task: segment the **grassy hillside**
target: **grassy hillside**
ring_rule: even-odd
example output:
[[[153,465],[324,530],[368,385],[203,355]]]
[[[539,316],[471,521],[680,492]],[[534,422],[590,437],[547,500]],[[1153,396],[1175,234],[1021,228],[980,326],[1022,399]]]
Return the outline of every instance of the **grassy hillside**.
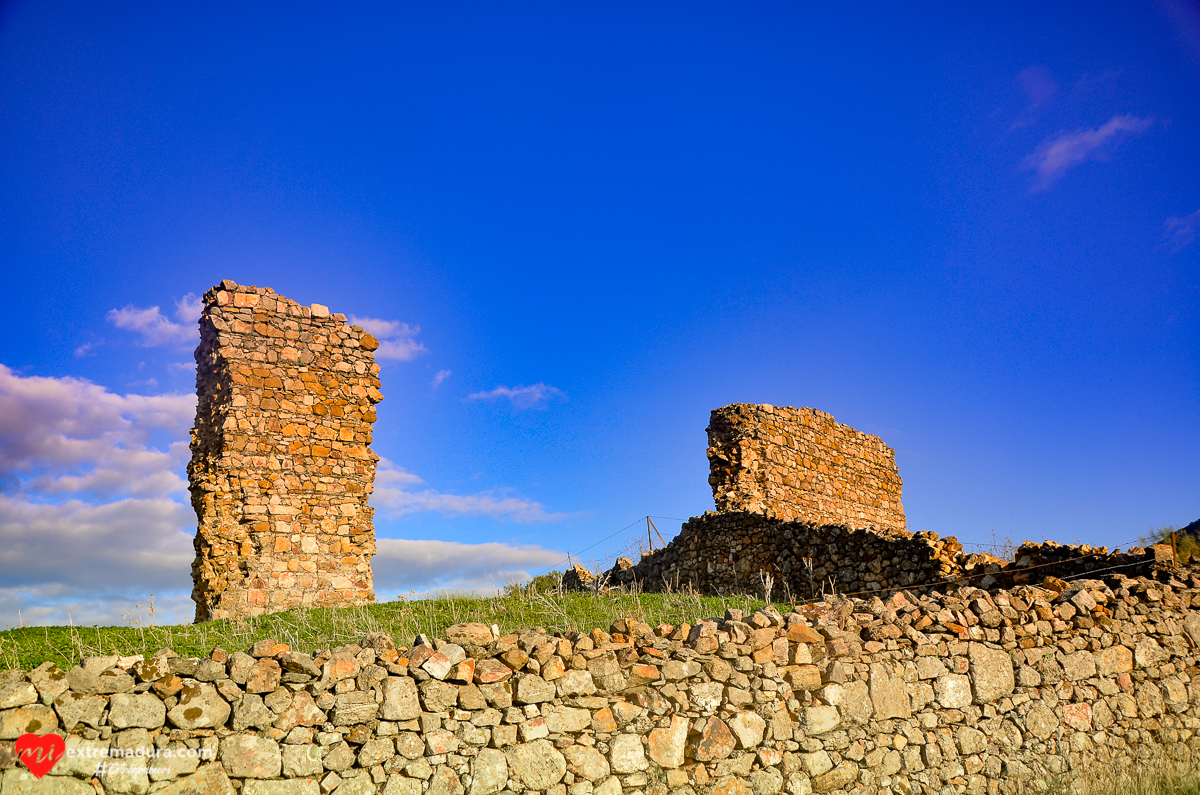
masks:
[[[130,627],[30,627],[0,632],[0,669],[31,668],[49,659],[61,667],[71,666],[82,656],[115,653],[148,655],[166,646],[186,656],[207,656],[215,647],[242,651],[258,640],[271,637],[305,653],[356,641],[369,631],[385,631],[402,644],[409,644],[417,633],[440,636],[447,626],[467,620],[498,624],[503,632],[538,626],[554,631],[587,630],[596,627],[607,628],[615,619],[634,617],[650,624],[690,622],[723,614],[727,606],[752,611],[766,603],[748,596],[704,597],[693,594],[564,594],[514,591],[498,598],[446,595],[424,600],[400,601],[357,608],[293,610],[252,619],[212,621],[197,625]],[[1159,760],[1125,770],[1084,771],[1085,780],[1033,782],[1023,791],[1043,795],[1200,795],[1197,770],[1185,764],[1177,767]],[[775,603],[784,613],[791,605]]]
[[[455,623],[473,621],[498,624],[503,632],[540,626],[552,631],[605,629],[619,617],[635,617],[650,624],[692,622],[700,618],[722,615],[727,607],[755,610],[766,604],[749,596],[705,597],[689,594],[555,594],[515,592],[496,597],[445,595],[423,600],[399,601],[354,608],[292,610],[250,619],[210,621],[196,625],[128,627],[27,627],[0,632],[0,669],[31,668],[49,659],[61,667],[74,665],[81,656],[118,653],[148,655],[166,646],[185,656],[207,656],[217,646],[229,651],[244,650],[260,638],[275,638],[304,653],[357,641],[367,632],[382,631],[394,636],[398,644],[409,644],[418,632],[436,636]],[[785,613],[790,606],[778,605]]]

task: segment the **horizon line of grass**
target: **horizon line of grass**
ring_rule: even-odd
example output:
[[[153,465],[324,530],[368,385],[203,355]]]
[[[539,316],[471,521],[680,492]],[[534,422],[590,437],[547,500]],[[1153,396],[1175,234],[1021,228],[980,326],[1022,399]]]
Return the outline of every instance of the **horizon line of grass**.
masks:
[[[369,632],[387,632],[400,646],[410,646],[416,635],[442,636],[448,626],[469,621],[497,624],[504,633],[543,626],[549,632],[587,631],[593,628],[607,629],[618,618],[633,618],[654,625],[661,623],[675,624],[722,616],[728,607],[754,612],[768,603],[752,595],[704,596],[694,592],[654,593],[626,592],[584,593],[539,592],[536,588],[513,588],[495,596],[443,593],[424,599],[396,601],[341,608],[299,608],[253,617],[207,621],[196,624],[112,626],[47,626],[21,627],[0,631],[0,670],[16,668],[28,670],[48,660],[64,669],[75,665],[81,657],[114,654],[148,656],[165,647],[187,657],[206,657],[217,647],[230,651],[246,650],[258,640],[272,638],[305,653],[357,642]],[[783,613],[792,608],[788,602],[774,601]]]

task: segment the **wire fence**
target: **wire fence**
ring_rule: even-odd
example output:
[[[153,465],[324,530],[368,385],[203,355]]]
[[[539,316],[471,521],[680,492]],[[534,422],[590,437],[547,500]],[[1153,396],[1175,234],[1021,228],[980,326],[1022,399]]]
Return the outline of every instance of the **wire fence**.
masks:
[[[571,552],[559,562],[539,572],[537,576],[582,563],[590,571],[598,573],[611,569],[618,558],[627,557],[635,563],[646,552],[655,548],[651,528],[658,529],[650,520],[678,521],[682,524],[690,520],[673,517],[648,515],[641,517],[577,552]],[[891,592],[930,588],[983,578],[995,573],[985,571],[960,575],[956,578],[887,589]],[[1020,568],[1021,572],[1061,566],[1095,557],[1106,557],[1112,554],[1105,545],[1105,552],[1094,552],[1071,558]],[[1136,561],[1070,575],[1061,579],[1073,580],[1104,572],[1124,569],[1144,565],[1144,561]],[[993,549],[1011,553],[1020,547],[1011,543],[960,542],[964,548]],[[1141,537],[1113,545],[1114,551],[1148,543],[1148,538]],[[619,545],[606,547],[601,553],[593,552],[596,548],[622,535],[628,536]],[[875,595],[878,591],[857,591],[853,592],[839,592],[839,596]],[[674,539],[674,534],[665,538],[659,533],[660,548]]]
[[[593,572],[607,570],[621,557],[629,557],[635,561],[651,548],[660,548],[671,542],[675,534],[664,537],[659,533],[660,545],[655,547],[648,533],[647,519],[678,521],[682,524],[688,520],[675,517],[649,515],[640,517],[622,528],[578,551],[568,551],[567,557],[549,567],[538,572],[537,576],[578,564],[582,564]],[[600,553],[586,554],[622,534],[630,536],[616,546],[607,548]],[[636,535],[631,531],[638,527]]]
[[[838,597],[877,595],[884,591],[889,592],[929,589],[946,585],[957,584],[994,575],[994,572],[985,571],[963,575],[939,581],[919,583],[906,586],[896,586],[885,589],[845,592],[835,592]],[[1011,573],[1023,573],[1053,567],[1059,567],[1074,562],[1096,557],[1107,557],[1112,553],[1104,552],[1094,552],[1070,558],[1022,567]],[[1060,578],[1066,581],[1087,578],[1099,573],[1146,565],[1145,559],[1098,569],[1093,569]],[[1142,540],[1128,541],[1113,547],[1114,550],[1138,544]],[[797,600],[797,604],[802,604],[821,601],[815,598],[807,600]]]

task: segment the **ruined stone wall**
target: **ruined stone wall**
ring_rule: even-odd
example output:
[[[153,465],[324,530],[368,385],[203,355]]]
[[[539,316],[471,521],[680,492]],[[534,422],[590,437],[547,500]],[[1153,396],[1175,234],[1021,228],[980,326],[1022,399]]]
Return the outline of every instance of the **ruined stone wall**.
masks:
[[[485,624],[462,624],[410,646],[375,632],[356,644],[306,653],[266,639],[244,652],[214,651],[205,658],[186,658],[164,649],[152,657],[89,657],[65,672],[52,664],[0,673],[0,765],[3,793],[210,795],[487,795],[540,792],[555,795],[805,795],[812,793],[1035,793],[1082,775],[1102,779],[1102,792],[1119,791],[1115,775],[1132,766],[1151,773],[1160,760],[1200,768],[1200,577],[1176,568],[1135,580],[1119,572],[1044,588],[893,595],[885,599],[831,599],[781,614],[773,608],[657,627],[622,618],[606,631],[548,633],[541,629],[502,634]],[[40,782],[18,760],[18,737],[27,732],[65,737],[63,756]]]
[[[337,606],[373,602],[371,559],[375,551],[372,509],[367,506],[378,458],[369,448],[376,403],[383,399],[373,354],[379,342],[322,305],[302,306],[270,290],[224,282],[205,293],[196,358],[198,405],[188,470],[192,503],[198,518],[193,573],[196,620],[248,616],[300,606]]]
[[[935,582],[959,576],[963,570],[955,554],[963,548],[953,538],[941,539],[934,533],[884,533],[842,526],[782,520],[750,512],[707,513],[689,520],[667,547],[644,554],[636,564],[624,569],[618,564],[609,573],[608,585],[637,587],[652,591],[691,589],[708,594],[761,593],[769,575],[778,593],[806,600],[828,593],[882,590]],[[814,564],[810,572],[805,559]]]
[[[1116,567],[1131,573],[1143,573],[1171,552],[1162,547],[1110,553],[1105,547],[1025,542],[1011,561],[967,552],[955,537],[905,530],[899,479],[892,451],[877,438],[836,423],[831,416],[813,409],[778,408],[767,405],[734,404],[713,410],[708,430],[711,479],[717,510],[689,520],[666,547],[643,554],[636,564],[623,557],[605,574],[589,572],[577,566],[563,581],[570,590],[594,588],[600,575],[604,587],[632,587],[652,591],[691,589],[708,594],[761,593],[771,587],[788,598],[811,599],[827,593],[868,593],[952,583],[995,588],[1040,582],[1047,577],[1063,578]]]
[[[906,525],[901,499],[901,482],[892,450],[876,437],[835,422],[831,415],[811,408],[776,407],[764,404],[732,404],[712,411],[708,428],[710,479],[717,512],[745,511],[778,518],[888,530],[903,530]]]
[[[1069,578],[1101,571],[1119,570],[1131,574],[1143,574],[1173,559],[1168,545],[1112,551],[1102,546],[1058,544],[1054,542],[1025,542],[1010,560],[966,551],[956,538],[930,532],[882,531],[777,519],[749,512],[708,513],[685,522],[679,534],[666,547],[645,553],[636,564],[623,558],[602,576],[604,585],[656,592],[692,589],[705,594],[762,593],[769,581],[778,597],[808,600],[835,593],[889,593],[898,589],[969,585],[993,588],[1039,583],[1048,578]],[[567,585],[584,590],[578,574]]]

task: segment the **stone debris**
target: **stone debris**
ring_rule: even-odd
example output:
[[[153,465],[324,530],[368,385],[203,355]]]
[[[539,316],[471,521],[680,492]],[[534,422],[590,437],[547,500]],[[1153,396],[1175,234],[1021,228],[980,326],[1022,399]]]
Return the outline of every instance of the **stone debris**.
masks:
[[[207,659],[187,659],[164,650],[147,660],[92,656],[65,672],[51,665],[0,674],[0,790],[81,793],[314,793],[318,795],[543,792],[559,795],[715,795],[719,793],[1015,793],[1032,781],[1056,780],[1156,757],[1187,759],[1200,752],[1200,654],[1189,633],[1200,632],[1200,569],[1172,568],[1149,578],[1110,573],[1103,579],[1071,579],[1062,589],[1023,585],[1004,592],[973,588],[893,594],[887,599],[838,598],[805,605],[788,613],[727,611],[726,615],[676,627],[621,619],[605,630],[553,635],[534,630],[503,635],[487,624],[460,624],[406,648],[376,634],[357,644],[305,654],[267,639],[246,653],[217,650]],[[17,736],[64,732],[69,753],[37,790],[13,749]],[[271,692],[258,693],[264,662],[278,662],[283,674]],[[439,658],[472,675],[438,679]]]
[[[882,531],[782,520],[750,512],[708,513],[688,520],[668,546],[647,552],[635,565],[623,559],[602,576],[607,586],[656,591],[693,589],[708,594],[763,593],[766,577],[770,575],[774,596],[809,600],[837,594],[881,594],[917,586],[945,588],[972,585],[991,590],[1036,583],[1049,587],[1062,579],[1115,569],[1131,574],[1147,574],[1174,566],[1168,545],[1111,552],[1102,546],[1025,542],[1010,561],[966,552],[954,536],[940,537],[934,532]],[[877,641],[895,629],[883,626]],[[993,624],[999,621],[999,613],[983,618]],[[564,589],[577,579],[563,577]],[[1068,590],[1077,599],[1077,590]]]
[[[575,564],[564,573],[562,580],[562,586],[564,590],[571,591],[589,591],[594,589],[596,582],[596,576],[584,566],[580,564]]]
[[[321,305],[302,306],[266,288],[246,287],[227,280],[205,293],[196,358],[198,403],[188,470],[192,503],[198,518],[193,573],[196,620],[243,617],[298,607],[358,605],[374,601],[370,561],[375,552],[373,509],[368,506],[378,458],[370,449],[376,404],[383,399],[373,352],[380,345],[374,337]]]

